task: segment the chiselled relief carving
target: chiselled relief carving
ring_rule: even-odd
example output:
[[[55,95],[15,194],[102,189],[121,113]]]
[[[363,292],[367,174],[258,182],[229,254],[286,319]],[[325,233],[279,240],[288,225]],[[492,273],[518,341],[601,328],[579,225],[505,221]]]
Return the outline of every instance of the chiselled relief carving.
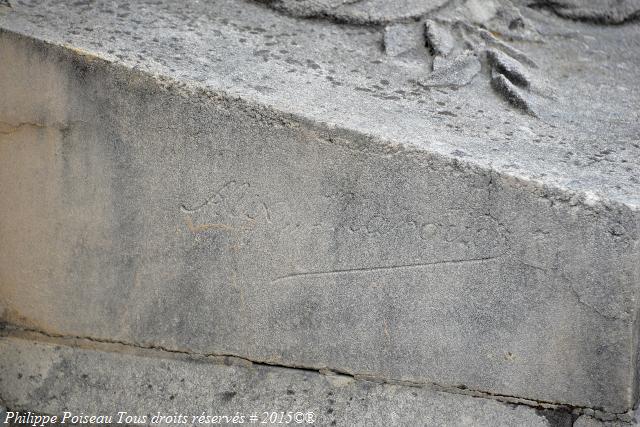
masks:
[[[276,10],[299,17],[327,19],[339,23],[383,27],[383,46],[389,57],[400,57],[411,51],[418,43],[427,46],[430,56],[430,65],[416,84],[426,88],[448,87],[455,88],[467,85],[480,76],[488,78],[493,89],[503,100],[516,109],[535,116],[538,107],[554,101],[553,88],[546,81],[536,62],[529,54],[514,46],[514,41],[543,44],[545,39],[525,13],[543,10],[558,17],[606,25],[622,24],[640,18],[640,0],[401,0],[397,1],[373,0],[260,0]]]

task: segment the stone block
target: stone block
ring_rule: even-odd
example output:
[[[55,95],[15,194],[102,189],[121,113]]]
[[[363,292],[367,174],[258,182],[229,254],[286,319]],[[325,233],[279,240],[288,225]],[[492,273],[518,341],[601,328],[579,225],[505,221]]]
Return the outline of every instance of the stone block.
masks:
[[[408,82],[416,65],[386,59],[379,45],[384,29],[299,20],[251,3],[189,3],[180,11],[170,1],[146,6],[143,23],[125,13],[91,12],[81,7],[45,2],[24,1],[0,17],[0,229],[0,318],[7,324],[55,336],[76,337],[206,355],[232,355],[262,363],[332,371],[379,380],[462,388],[479,393],[625,414],[637,401],[639,247],[638,182],[628,168],[636,165],[639,146],[631,141],[638,125],[630,120],[602,131],[610,111],[640,99],[635,86],[614,103],[611,97],[594,106],[570,87],[596,83],[563,82],[559,75],[579,57],[579,48],[565,40],[549,42],[566,50],[569,60],[541,54],[542,47],[529,47],[539,66],[560,88],[556,100],[531,116],[513,109],[492,91],[486,64],[470,86],[432,92]],[[616,59],[624,55],[609,44],[615,36],[637,44],[638,25],[600,32],[599,40]],[[620,85],[630,85],[634,77],[613,69],[606,77]],[[386,82],[358,91],[374,75]],[[567,24],[586,34],[598,30],[579,23]],[[301,39],[295,32],[312,31],[324,37]],[[322,56],[333,45],[345,50]],[[534,74],[530,91],[537,92]]]

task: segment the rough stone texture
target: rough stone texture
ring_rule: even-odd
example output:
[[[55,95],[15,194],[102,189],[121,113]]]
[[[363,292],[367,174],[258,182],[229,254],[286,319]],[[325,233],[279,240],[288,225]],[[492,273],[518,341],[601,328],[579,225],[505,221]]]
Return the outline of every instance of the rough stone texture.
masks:
[[[450,60],[445,59],[434,62],[434,72],[428,78],[419,80],[420,85],[426,87],[459,87],[469,84],[472,80],[481,70],[481,65],[476,56],[472,54],[464,53]]]
[[[439,24],[437,22],[430,20],[425,20],[425,42],[434,55],[446,56],[455,48],[455,43],[451,34]]]
[[[258,361],[367,375],[379,379],[458,386],[489,393],[624,413],[637,402],[637,384],[640,167],[638,65],[640,61],[640,28],[635,24],[609,28],[562,20],[544,9],[520,8],[528,30],[545,39],[498,39],[473,22],[497,25],[498,12],[475,16],[466,24],[451,24],[464,48],[474,52],[488,45],[523,54],[538,66],[534,79],[550,81],[552,95],[539,88],[543,103],[534,118],[514,109],[492,89],[490,70],[483,61],[476,77],[460,88],[423,88],[416,82],[427,77],[434,58],[392,58],[383,51],[384,28],[294,18],[251,2],[96,2],[22,1],[0,12],[0,201],[0,283],[2,321],[53,334],[87,337],[208,354],[231,354]]]
[[[76,348],[9,338],[0,338],[0,379],[2,403],[14,411],[26,408],[43,414],[61,415],[64,410],[77,414],[114,415],[121,411],[141,416],[148,415],[147,421],[159,411],[164,415],[201,415],[203,411],[210,415],[245,415],[248,424],[248,416],[256,412],[262,421],[264,412],[312,412],[316,421],[312,424],[295,424],[291,425],[388,426],[411,426],[418,420],[424,426],[549,426],[549,420],[532,408],[505,404],[493,400],[440,392],[423,388],[380,384],[356,380],[344,376],[257,365],[237,364],[183,357],[157,358],[151,354],[141,355]],[[179,425],[165,422],[156,425]],[[196,425],[189,420],[185,425]]]
[[[596,23],[601,24],[622,24],[640,18],[640,0],[600,0],[592,1],[570,0],[539,0],[532,3],[533,7],[547,8],[560,16],[576,20]]]
[[[573,427],[634,427],[640,425],[636,420],[628,422],[624,422],[616,420],[612,420],[606,421],[598,419],[588,415],[583,415],[578,417],[573,424]]]
[[[394,1],[380,0],[257,0],[270,5],[274,8],[299,17],[327,17],[340,22],[351,23],[387,23],[419,17],[445,4],[448,0],[398,0]]]
[[[396,56],[405,55],[417,51],[424,56],[424,52],[420,52],[420,47],[424,47],[424,40],[423,31],[421,31],[421,26],[414,24],[391,24],[385,27],[384,38],[383,40],[385,52],[391,56]]]

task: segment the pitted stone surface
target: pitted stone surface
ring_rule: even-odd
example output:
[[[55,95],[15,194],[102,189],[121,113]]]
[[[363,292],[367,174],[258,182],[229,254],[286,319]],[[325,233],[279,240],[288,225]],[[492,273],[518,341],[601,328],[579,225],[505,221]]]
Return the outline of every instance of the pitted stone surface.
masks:
[[[414,19],[442,6],[448,1],[446,0],[401,0],[395,1],[375,0],[257,0],[262,1],[277,10],[283,11],[294,16],[303,17],[329,18],[341,22],[355,24],[379,24]]]
[[[248,417],[255,412],[260,416],[257,424],[265,418],[264,413],[312,413],[315,422],[301,425],[376,426],[404,426],[418,423],[427,426],[504,426],[543,427],[552,425],[533,408],[505,404],[492,400],[440,392],[424,388],[378,384],[333,374],[323,375],[319,373],[248,364],[227,359],[212,360],[183,357],[159,358],[123,353],[113,353],[0,337],[0,405],[4,404],[14,410],[23,409],[53,415],[68,411],[77,414],[113,415],[116,421],[118,412],[124,411],[131,415],[148,416],[147,421],[159,412],[165,415],[190,415],[184,424],[162,422],[154,425],[204,425],[192,422],[192,415],[245,416],[243,424],[251,424]],[[0,406],[0,423],[5,422]]]
[[[572,0],[539,0],[531,4],[532,7],[547,8],[560,16],[571,19],[599,24],[622,24],[640,19],[640,1],[636,0],[600,0],[594,1]]]
[[[558,98],[540,121],[510,109],[491,89],[489,70],[482,70],[488,76],[461,91],[426,91],[410,81],[426,77],[424,71],[430,61],[390,61],[381,48],[384,29],[375,27],[351,27],[315,20],[301,22],[250,2],[136,2],[100,2],[76,3],[21,0],[0,18],[3,28],[40,37],[59,43],[67,43],[96,55],[156,74],[165,74],[187,82],[253,100],[312,119],[449,156],[464,151],[466,161],[546,185],[589,194],[591,198],[618,201],[636,207],[640,201],[638,108],[640,97],[636,83],[640,48],[639,26],[634,24],[612,27],[599,27],[560,19],[543,9],[519,8],[544,36],[543,42],[507,41],[514,47],[526,52],[540,64],[540,75],[553,84],[552,95]],[[463,12],[480,21],[485,18],[474,15],[475,3],[466,1]],[[440,110],[450,111],[452,115],[442,116]],[[302,36],[303,31],[316,36]]]
[[[469,0],[433,10],[439,23],[455,33],[456,45],[446,59],[474,53],[480,68],[459,87],[421,87],[419,81],[438,71],[439,58],[417,48],[395,56],[384,51],[385,25],[339,24],[327,19],[300,19],[251,2],[96,1],[70,3],[22,0],[0,11],[0,93],[11,102],[0,102],[0,198],[11,202],[0,204],[0,315],[4,321],[46,332],[201,352],[232,354],[268,363],[343,371],[382,379],[430,383],[625,414],[637,400],[636,362],[639,267],[638,93],[639,31],[637,23],[606,27],[565,20],[546,10],[495,2],[494,10]],[[539,106],[535,115],[522,114],[494,90],[486,48],[497,48],[525,66],[531,82],[527,93]],[[515,21],[512,35],[495,30]],[[513,84],[504,73],[499,88]]]

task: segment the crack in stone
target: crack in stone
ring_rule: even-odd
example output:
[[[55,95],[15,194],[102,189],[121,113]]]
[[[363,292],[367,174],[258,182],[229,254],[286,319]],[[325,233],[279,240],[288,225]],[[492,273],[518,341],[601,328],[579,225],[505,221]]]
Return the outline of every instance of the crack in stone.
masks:
[[[19,132],[25,129],[34,129],[38,130],[45,129],[52,129],[57,130],[61,132],[66,132],[70,128],[73,123],[83,123],[79,121],[68,123],[56,123],[46,124],[34,122],[20,122],[16,124],[4,121],[0,121],[0,135],[11,135]]]
[[[117,353],[124,353],[109,346],[118,345],[130,350],[143,350],[199,358],[222,358],[226,364],[235,360],[241,365],[254,365],[274,368],[291,369],[315,373],[322,375],[341,375],[349,377],[356,381],[363,381],[381,384],[430,389],[438,392],[470,396],[476,398],[489,399],[508,404],[517,405],[523,405],[532,408],[559,411],[568,411],[574,414],[585,414],[601,420],[610,420],[612,416],[624,422],[628,421],[630,410],[623,412],[609,412],[603,408],[573,405],[566,403],[533,399],[470,388],[464,385],[445,385],[434,382],[402,380],[367,374],[356,373],[336,368],[279,363],[266,360],[256,360],[231,353],[204,353],[188,350],[173,349],[163,346],[151,344],[141,344],[118,340],[53,333],[38,329],[5,323],[0,323],[0,337],[9,337],[48,342],[69,347],[80,347],[67,341],[86,341],[103,345],[109,347],[106,351]]]
[[[13,124],[4,121],[0,121],[0,134],[4,135],[8,135],[16,133],[26,128],[42,129],[47,127],[43,124],[31,122],[22,122],[17,124]]]
[[[579,293],[574,287],[573,285],[569,284],[569,288],[576,298],[579,304],[584,306],[588,308],[596,313],[602,317],[609,320],[625,320],[624,318],[617,316],[607,314],[603,312],[598,308],[594,305],[585,302]]]

